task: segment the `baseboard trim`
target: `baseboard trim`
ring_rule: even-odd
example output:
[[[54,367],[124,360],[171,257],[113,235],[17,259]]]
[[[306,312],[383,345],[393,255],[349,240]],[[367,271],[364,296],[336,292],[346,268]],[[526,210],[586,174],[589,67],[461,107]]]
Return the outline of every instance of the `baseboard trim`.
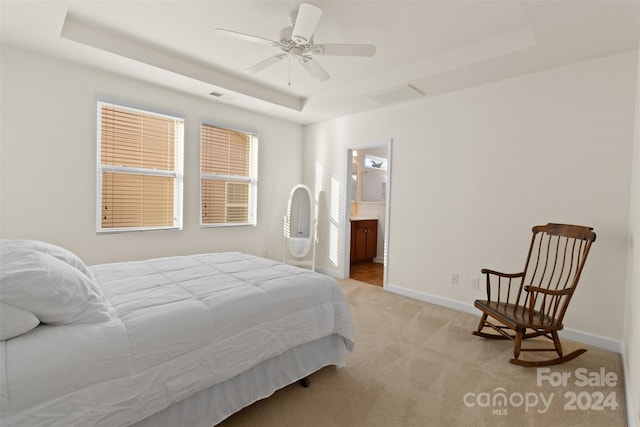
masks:
[[[337,271],[324,268],[315,266],[315,271],[333,277],[337,279],[343,279]]]
[[[569,328],[565,328],[564,330],[560,331],[559,335],[564,338],[575,341],[581,342],[590,345],[619,353],[622,353],[622,342],[590,333]]]
[[[454,300],[429,294],[405,288],[390,284],[388,284],[384,289],[390,292],[411,298],[426,302],[431,303],[453,309],[471,314],[478,314],[478,310],[471,305]]]
[[[390,292],[422,301],[435,304],[467,313],[476,315],[480,312],[470,304],[409,289],[390,284],[387,284],[384,289]],[[619,353],[622,353],[622,342],[608,338],[569,328],[566,328],[560,332],[561,337]]]

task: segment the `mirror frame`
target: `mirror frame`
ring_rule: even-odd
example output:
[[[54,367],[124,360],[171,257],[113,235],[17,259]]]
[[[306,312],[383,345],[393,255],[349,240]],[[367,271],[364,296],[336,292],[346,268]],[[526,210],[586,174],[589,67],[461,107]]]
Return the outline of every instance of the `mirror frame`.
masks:
[[[310,189],[305,185],[299,184],[294,186],[290,192],[287,208],[287,213],[285,217],[285,224],[284,231],[287,244],[287,248],[290,253],[297,258],[305,257],[309,252],[313,245],[314,237],[314,229],[315,231],[314,222],[315,218],[314,205]],[[303,251],[297,251],[298,246],[293,243],[291,232],[291,214],[295,196],[297,191],[300,191],[307,196],[309,203],[309,235]]]

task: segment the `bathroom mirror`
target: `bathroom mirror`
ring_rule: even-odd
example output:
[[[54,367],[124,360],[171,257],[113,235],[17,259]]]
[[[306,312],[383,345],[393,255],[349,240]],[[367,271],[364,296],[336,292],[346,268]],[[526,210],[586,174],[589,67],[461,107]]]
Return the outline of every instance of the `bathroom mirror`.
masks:
[[[304,185],[300,184],[295,186],[291,191],[288,203],[287,215],[285,217],[285,227],[284,232],[287,243],[288,249],[293,256],[298,257],[303,257],[307,255],[312,245],[312,211],[311,194],[308,188]]]

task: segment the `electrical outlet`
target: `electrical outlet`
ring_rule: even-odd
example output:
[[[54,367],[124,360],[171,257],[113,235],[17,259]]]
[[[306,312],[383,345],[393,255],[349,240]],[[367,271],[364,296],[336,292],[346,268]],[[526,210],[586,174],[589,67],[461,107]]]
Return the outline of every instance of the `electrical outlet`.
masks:
[[[471,282],[471,287],[477,289],[479,288],[479,284],[480,278],[478,277],[472,277]]]
[[[451,276],[451,284],[456,285],[460,284],[459,283],[459,275],[457,273],[453,273]]]

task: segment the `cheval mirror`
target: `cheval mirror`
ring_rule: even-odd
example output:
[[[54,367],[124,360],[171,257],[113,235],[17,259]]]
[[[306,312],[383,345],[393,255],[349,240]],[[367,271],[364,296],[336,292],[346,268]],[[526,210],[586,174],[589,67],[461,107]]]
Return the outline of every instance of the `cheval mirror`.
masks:
[[[311,196],[311,192],[307,186],[300,184],[293,187],[290,193],[286,215],[284,217],[284,263],[294,265],[305,266],[313,270],[315,269],[316,224],[317,222],[316,214]],[[311,253],[309,260],[309,252]]]

